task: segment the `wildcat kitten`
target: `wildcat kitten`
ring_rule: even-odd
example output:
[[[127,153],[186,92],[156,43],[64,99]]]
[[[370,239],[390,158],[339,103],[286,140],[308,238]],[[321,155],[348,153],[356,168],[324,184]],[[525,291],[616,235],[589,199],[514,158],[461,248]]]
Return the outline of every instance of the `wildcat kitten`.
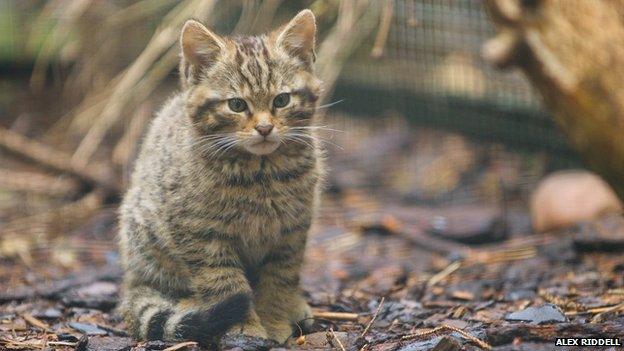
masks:
[[[187,21],[180,36],[182,51],[180,69],[183,90],[166,104],[154,120],[144,141],[128,191],[121,207],[120,247],[125,272],[123,304],[119,307],[131,332],[140,339],[193,340],[207,343],[226,332],[246,334],[284,342],[292,333],[294,324],[311,317],[310,309],[299,291],[299,273],[308,231],[317,202],[323,167],[312,124],[321,84],[312,71],[316,30],[315,19],[311,11],[305,9],[284,26],[266,35],[254,37],[219,37],[194,20]]]

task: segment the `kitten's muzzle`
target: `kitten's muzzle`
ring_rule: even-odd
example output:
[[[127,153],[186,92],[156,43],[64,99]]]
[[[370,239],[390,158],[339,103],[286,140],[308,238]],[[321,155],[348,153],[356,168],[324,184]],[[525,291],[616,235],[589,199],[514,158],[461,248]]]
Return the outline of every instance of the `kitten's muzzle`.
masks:
[[[280,139],[278,130],[272,124],[268,126],[270,127],[262,128],[255,127],[251,137],[246,140],[244,147],[250,152],[257,155],[265,155],[270,153],[274,151],[279,147],[280,143]]]
[[[274,126],[271,124],[258,124],[260,125],[256,125],[255,128],[258,132],[260,135],[265,137],[269,135],[273,129]]]

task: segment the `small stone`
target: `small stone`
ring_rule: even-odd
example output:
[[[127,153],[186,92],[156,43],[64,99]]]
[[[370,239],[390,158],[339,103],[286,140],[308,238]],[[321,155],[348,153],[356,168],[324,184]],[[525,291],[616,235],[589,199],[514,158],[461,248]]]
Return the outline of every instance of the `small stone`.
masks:
[[[145,351],[150,350],[148,351],[159,350],[163,350],[174,345],[173,343],[161,341],[162,340],[152,340],[142,343],[141,342],[141,347],[139,347],[135,348],[135,351]]]
[[[499,209],[491,207],[476,206],[470,205],[459,205],[440,209],[437,215],[433,217],[428,228],[428,232],[446,239],[452,240],[468,244],[478,244],[499,241],[507,237],[507,230],[505,221]]]
[[[440,340],[432,350],[433,351],[457,351],[461,350],[462,345],[461,344],[456,338],[449,336],[445,336],[440,339]]]
[[[62,294],[62,301],[65,306],[72,307],[81,307],[106,311],[113,309],[116,305],[118,301],[118,289],[117,285],[111,282],[103,281],[99,281],[77,289],[74,289]]]
[[[49,308],[43,311],[35,311],[32,315],[37,318],[42,319],[57,319],[62,317],[62,313],[60,310],[53,308]]]
[[[83,333],[89,335],[106,335],[109,333],[108,332],[104,330],[97,327],[96,325],[83,323],[73,322],[69,323],[70,327]]]
[[[443,337],[436,337],[431,339],[425,340],[416,340],[409,343],[399,349],[399,351],[427,351],[431,350],[438,345]]]
[[[133,340],[131,338],[123,337],[106,337],[96,336],[89,339],[87,346],[87,351],[123,351],[130,350],[134,344]]]
[[[227,350],[237,348],[239,348],[244,351],[258,351],[269,350],[272,348],[277,346],[277,343],[274,341],[257,337],[254,337],[241,334],[235,335],[225,335],[221,340],[221,349]]]
[[[504,318],[509,321],[525,321],[533,324],[537,324],[555,322],[566,322],[567,319],[562,311],[556,306],[552,304],[545,304],[539,307],[530,307],[523,310],[511,313]]]
[[[79,334],[78,336],[71,333],[62,332],[56,334],[58,341],[73,342],[78,342],[80,338],[79,339]]]

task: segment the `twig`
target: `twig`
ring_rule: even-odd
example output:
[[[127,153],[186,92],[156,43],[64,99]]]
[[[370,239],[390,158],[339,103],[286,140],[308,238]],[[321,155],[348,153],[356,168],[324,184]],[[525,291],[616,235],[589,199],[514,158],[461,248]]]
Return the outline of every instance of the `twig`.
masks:
[[[299,335],[296,340],[296,343],[299,345],[303,345],[305,342],[305,337],[303,331],[303,330],[300,325],[299,322],[297,322],[295,323],[299,331]]]
[[[567,310],[584,311],[588,308],[582,304],[575,302],[563,297],[557,296],[550,294],[543,290],[540,290],[538,293],[539,296],[548,302],[552,303],[556,305],[565,311]]]
[[[413,245],[420,248],[443,255],[447,255],[451,253],[456,253],[465,255],[470,253],[470,248],[466,245],[457,243],[452,241],[431,236],[425,233],[415,225],[409,224],[411,225],[404,225],[398,232],[401,236],[405,238]]]
[[[71,162],[71,157],[63,152],[4,128],[0,128],[0,148],[5,150],[28,161],[32,162],[43,168],[56,172],[65,173],[70,174],[82,182],[92,186],[97,186],[105,189],[110,192],[117,193],[121,191],[119,185],[108,177],[104,176],[105,172],[93,166],[85,167],[74,167]]]
[[[338,16],[333,26],[318,47],[317,63],[318,73],[324,83],[324,93],[321,99],[321,104],[329,95],[330,97],[340,72],[349,57],[369,35],[377,26],[380,13],[378,3],[370,0],[366,1],[344,0],[339,2]],[[353,28],[359,28],[355,32]]]
[[[112,160],[116,165],[124,167],[130,163],[133,154],[139,142],[141,136],[145,130],[151,117],[151,107],[147,104],[142,104],[137,110],[135,114],[131,119],[128,126],[125,129],[124,135],[123,135],[114,148],[112,154]]]
[[[76,347],[78,344],[78,342],[70,342],[54,341],[51,341],[47,342],[48,347],[49,346],[61,346]]]
[[[487,250],[474,250],[469,252],[466,256],[463,263],[464,267],[480,264],[493,264],[518,260],[522,260],[532,258],[537,255],[537,249],[532,246],[531,247],[513,248],[506,249],[504,248],[494,248]]]
[[[346,351],[346,350],[339,338],[336,335],[333,329],[334,328],[330,328],[330,332],[332,333],[333,339],[337,341],[338,344],[342,351]]]
[[[373,324],[377,317],[385,301],[385,297],[382,297],[376,310],[372,318],[362,333],[360,337],[363,338],[368,332],[370,328]]]
[[[456,332],[479,347],[485,350],[491,350],[492,346],[463,330],[449,325],[444,324],[428,331],[402,336],[401,340],[409,340],[414,339],[425,338],[433,335],[437,335],[443,332]]]
[[[92,216],[97,211],[102,208],[103,194],[99,191],[93,191],[76,201],[32,215],[16,219],[4,224],[0,231],[2,235],[0,242],[7,240],[11,240],[17,237],[25,238],[27,233],[31,237],[40,239],[53,237],[57,233],[65,231],[80,224]]]
[[[175,351],[181,349],[185,347],[197,345],[197,342],[192,341],[188,341],[186,342],[178,343],[178,344],[171,346],[163,350],[164,351]]]
[[[0,339],[0,344],[4,344],[8,350],[9,349],[44,349],[46,344],[45,340],[32,340],[32,339],[24,341],[20,341],[6,338],[5,336]]]
[[[49,331],[50,327],[44,322],[36,318],[29,314],[23,314],[22,317],[26,322],[33,326],[41,329],[45,331]]]
[[[16,192],[22,192],[47,195],[50,196],[65,196],[69,194],[75,194],[78,189],[79,185],[74,179],[66,178],[44,174],[37,172],[29,172],[17,171],[6,169],[0,169],[0,188]]]
[[[584,314],[600,314],[602,313],[615,311],[619,309],[624,309],[624,303],[614,305],[610,306],[599,307],[588,309],[576,311],[572,311],[566,312],[565,313],[566,316],[570,316]]]
[[[371,53],[371,57],[378,58],[382,56],[383,52],[388,36],[393,15],[393,0],[386,0],[382,11],[380,24]]]
[[[624,311],[624,302],[617,305],[611,307],[597,314],[591,319],[590,323],[600,323],[603,319],[604,316],[610,313]]]
[[[356,313],[333,312],[318,311],[313,313],[313,317],[316,319],[324,319],[332,321],[350,321],[357,322],[359,317],[360,316]]]
[[[459,261],[454,261],[441,271],[430,278],[427,283],[427,287],[431,287],[433,286],[447,277],[461,267],[461,262]]]

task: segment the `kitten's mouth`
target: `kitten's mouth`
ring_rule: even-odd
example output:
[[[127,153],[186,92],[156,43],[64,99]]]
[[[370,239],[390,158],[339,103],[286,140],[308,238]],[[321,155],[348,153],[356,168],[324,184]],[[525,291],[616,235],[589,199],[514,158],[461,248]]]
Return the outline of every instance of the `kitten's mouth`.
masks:
[[[245,145],[246,150],[253,154],[260,155],[264,155],[269,154],[276,150],[279,146],[279,141],[269,140],[265,138],[265,139],[259,141],[252,144]]]

